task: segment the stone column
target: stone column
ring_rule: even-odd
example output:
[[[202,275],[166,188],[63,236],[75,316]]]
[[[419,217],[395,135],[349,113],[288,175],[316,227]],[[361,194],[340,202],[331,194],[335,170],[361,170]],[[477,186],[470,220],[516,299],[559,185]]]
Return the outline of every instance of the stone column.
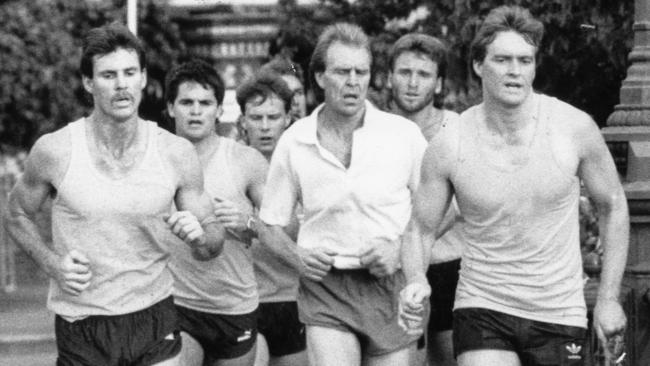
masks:
[[[626,338],[629,365],[650,365],[650,344],[647,340],[650,333],[650,304],[648,295],[650,286],[650,0],[635,0],[634,47],[629,56],[631,63],[620,91],[620,103],[609,118],[603,134],[610,147],[622,177],[630,211],[631,230],[630,235],[630,247],[622,299],[628,318],[628,327]]]

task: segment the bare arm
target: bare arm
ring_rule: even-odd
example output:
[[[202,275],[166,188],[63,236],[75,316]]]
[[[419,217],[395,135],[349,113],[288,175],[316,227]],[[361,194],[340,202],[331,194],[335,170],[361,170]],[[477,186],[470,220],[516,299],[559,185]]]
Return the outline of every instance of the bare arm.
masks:
[[[225,235],[224,229],[218,222],[212,211],[212,203],[203,186],[203,176],[200,164],[194,147],[186,140],[176,137],[170,149],[172,155],[171,160],[180,180],[175,197],[175,202],[179,212],[172,215],[168,222],[173,232],[191,246],[194,257],[200,260],[207,260],[217,256],[222,252]]]
[[[38,265],[51,277],[57,281],[62,290],[71,295],[77,295],[88,287],[92,276],[88,260],[82,253],[75,251],[56,253],[45,242],[39,232],[34,218],[45,201],[54,191],[53,181],[61,179],[69,159],[69,151],[65,150],[65,146],[69,146],[68,142],[63,143],[61,131],[55,134],[46,135],[37,141],[27,159],[24,173],[18,181],[9,196],[8,207],[4,223],[6,229],[10,237],[35,260]]]
[[[590,121],[588,125],[579,132],[580,160],[578,174],[583,181],[590,196],[596,204],[599,215],[601,242],[604,250],[601,277],[596,307],[594,311],[594,323],[598,336],[602,340],[622,331],[625,325],[625,317],[618,301],[623,274],[626,265],[629,242],[629,217],[626,197],[618,177],[613,160],[599,131],[594,123]]]

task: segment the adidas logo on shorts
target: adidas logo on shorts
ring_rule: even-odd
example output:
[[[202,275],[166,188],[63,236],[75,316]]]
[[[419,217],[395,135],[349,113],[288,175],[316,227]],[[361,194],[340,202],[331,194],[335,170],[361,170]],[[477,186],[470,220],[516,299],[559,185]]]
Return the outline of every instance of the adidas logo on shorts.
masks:
[[[565,346],[565,347],[568,353],[566,357],[570,360],[579,360],[583,358],[580,354],[582,348],[583,347],[574,343],[571,343]]]

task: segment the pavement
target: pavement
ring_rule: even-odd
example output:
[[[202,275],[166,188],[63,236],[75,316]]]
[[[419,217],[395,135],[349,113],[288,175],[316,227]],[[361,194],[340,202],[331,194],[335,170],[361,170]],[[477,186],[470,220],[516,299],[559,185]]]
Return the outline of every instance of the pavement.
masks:
[[[37,270],[30,265],[22,265],[17,278],[21,279],[14,290],[9,293],[0,288],[0,366],[53,366],[56,362],[56,347],[54,331],[54,314],[46,309],[47,281],[42,273],[31,272]],[[24,270],[30,270],[30,275],[25,275]]]

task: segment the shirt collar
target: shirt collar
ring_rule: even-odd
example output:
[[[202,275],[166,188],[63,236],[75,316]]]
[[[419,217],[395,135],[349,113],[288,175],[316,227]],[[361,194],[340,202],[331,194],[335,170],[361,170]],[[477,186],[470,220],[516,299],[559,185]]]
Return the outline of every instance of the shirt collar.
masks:
[[[317,120],[319,112],[323,109],[324,103],[318,106],[311,114],[304,118],[302,125],[297,134],[297,140],[306,144],[318,144],[317,131]],[[372,117],[377,111],[373,104],[367,100],[365,100],[365,111],[363,119],[363,126],[359,129],[365,129],[369,127],[368,122],[374,120]]]

